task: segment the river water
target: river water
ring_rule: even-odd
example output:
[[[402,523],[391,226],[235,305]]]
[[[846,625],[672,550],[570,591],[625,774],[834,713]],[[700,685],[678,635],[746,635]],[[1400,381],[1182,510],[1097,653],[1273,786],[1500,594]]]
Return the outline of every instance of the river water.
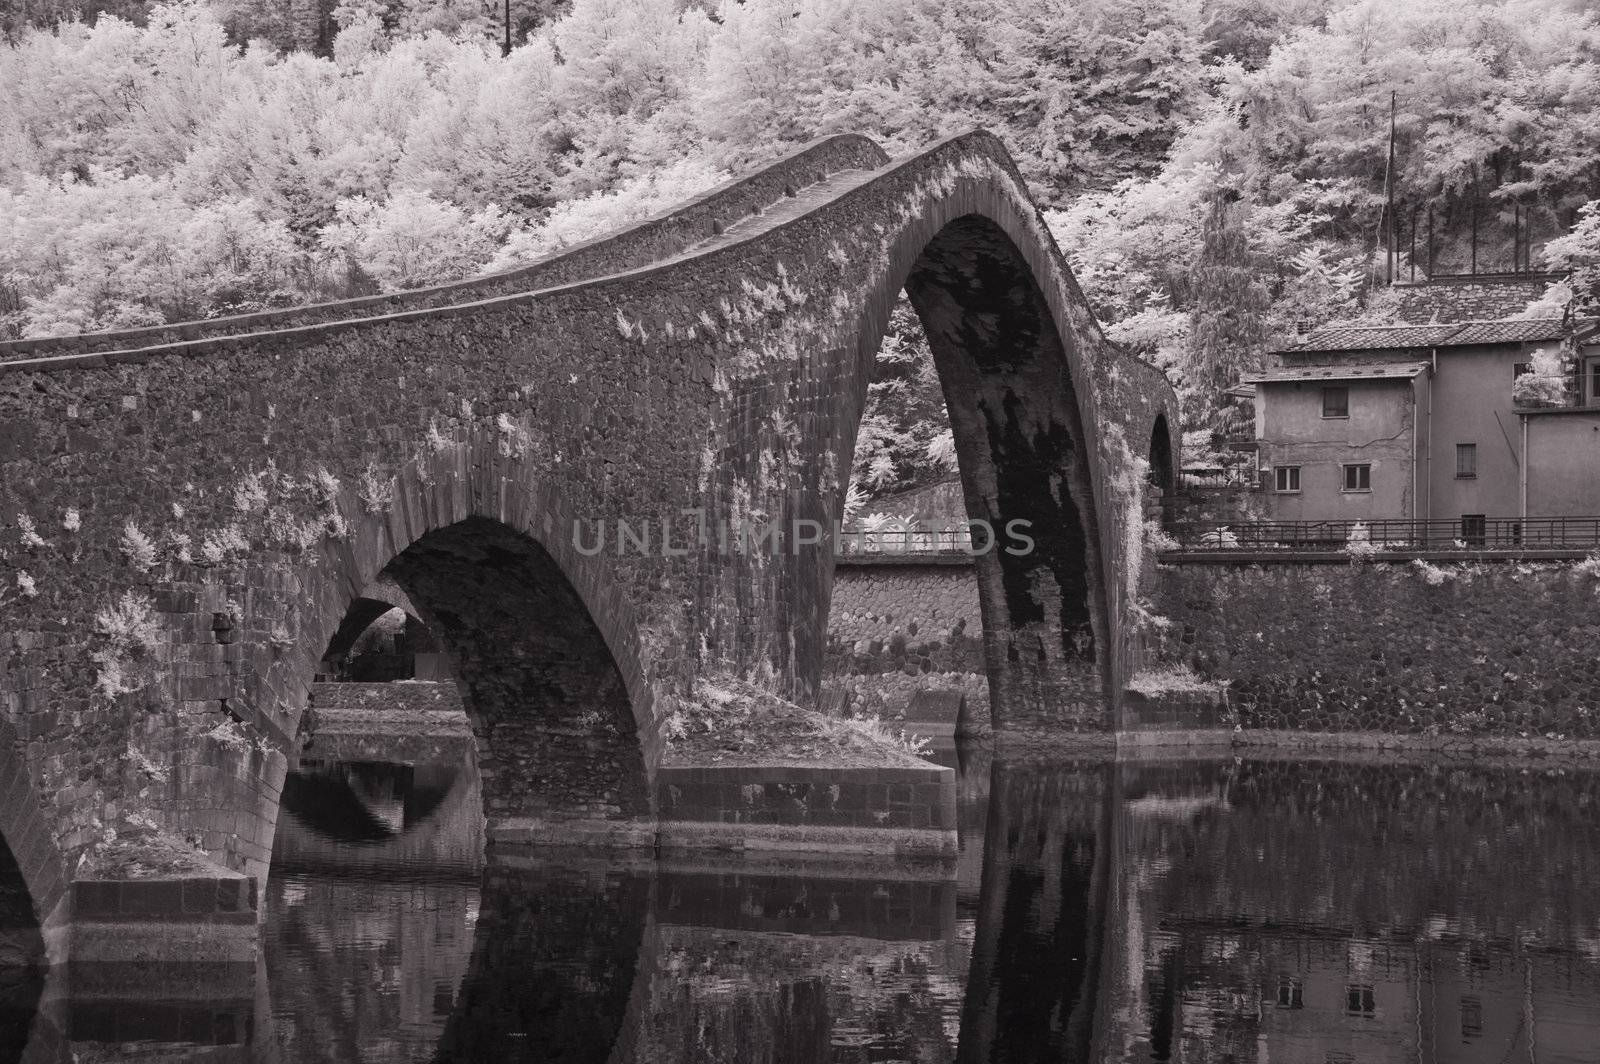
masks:
[[[95,1043],[80,1059],[315,1061],[810,1062],[1062,1061],[1317,1064],[1396,1062],[1597,1062],[1600,1052],[1600,772],[1444,763],[1254,758],[1180,761],[996,763],[979,752],[948,753],[961,782],[961,858],[953,872],[911,868],[857,875],[828,869],[552,859],[534,852],[481,851],[476,784],[470,765],[313,764],[290,779],[266,901],[263,963],[254,997],[191,1044]]]

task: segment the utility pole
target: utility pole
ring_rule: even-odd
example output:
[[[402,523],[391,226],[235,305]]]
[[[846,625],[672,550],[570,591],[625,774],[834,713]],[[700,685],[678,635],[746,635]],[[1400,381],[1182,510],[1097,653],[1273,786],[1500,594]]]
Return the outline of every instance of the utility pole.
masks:
[[[1471,188],[1472,192],[1471,217],[1471,244],[1470,267],[1471,274],[1475,276],[1477,272],[1478,226],[1478,183],[1477,164],[1473,164]]]
[[[1434,204],[1430,201],[1427,208],[1427,256],[1428,262],[1427,275],[1430,280],[1435,274],[1434,253]]]
[[[1513,274],[1521,271],[1521,246],[1522,232],[1520,203],[1515,204],[1513,244]]]
[[[1385,240],[1386,252],[1386,282],[1392,286],[1395,280],[1396,266],[1396,227],[1394,187],[1395,181],[1395,159],[1397,92],[1391,89],[1390,121],[1386,173]]]
[[[1417,220],[1420,208],[1419,204],[1414,203],[1410,220],[1409,245],[1408,278],[1411,282],[1415,282],[1416,276],[1416,254]]]
[[[511,0],[504,0],[504,36],[502,50],[503,57],[509,56],[512,48],[511,4]]]

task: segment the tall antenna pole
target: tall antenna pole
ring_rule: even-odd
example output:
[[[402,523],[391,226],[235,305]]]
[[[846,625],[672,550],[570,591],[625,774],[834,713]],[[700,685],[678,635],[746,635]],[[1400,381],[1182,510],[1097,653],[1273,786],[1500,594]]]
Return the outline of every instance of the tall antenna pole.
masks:
[[[1478,191],[1477,168],[1474,163],[1471,190],[1472,188],[1471,221],[1471,246],[1470,273],[1475,276],[1477,272],[1478,222]]]
[[[1397,94],[1395,90],[1391,90],[1390,120],[1386,172],[1385,240],[1386,244],[1386,280],[1389,285],[1394,284],[1396,268],[1396,225],[1394,197],[1395,169],[1396,115]]]
[[[1434,204],[1430,201],[1427,208],[1427,258],[1428,262],[1427,273],[1430,280],[1436,275],[1434,256]]]
[[[1416,276],[1416,253],[1417,219],[1420,205],[1414,203],[1410,221],[1408,269],[1408,279],[1414,283]]]
[[[1515,205],[1514,209],[1513,274],[1521,271],[1521,241],[1522,237],[1521,212],[1520,203]]]

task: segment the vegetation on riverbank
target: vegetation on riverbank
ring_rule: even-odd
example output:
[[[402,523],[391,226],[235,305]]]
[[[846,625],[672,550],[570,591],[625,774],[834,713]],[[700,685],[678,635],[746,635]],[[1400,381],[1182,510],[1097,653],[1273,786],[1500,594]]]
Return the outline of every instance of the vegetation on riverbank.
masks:
[[[915,739],[877,719],[829,716],[791,703],[751,682],[729,677],[697,679],[692,695],[680,701],[663,726],[668,740],[664,765],[827,765],[835,767],[926,766],[920,755],[927,748],[926,740]]]

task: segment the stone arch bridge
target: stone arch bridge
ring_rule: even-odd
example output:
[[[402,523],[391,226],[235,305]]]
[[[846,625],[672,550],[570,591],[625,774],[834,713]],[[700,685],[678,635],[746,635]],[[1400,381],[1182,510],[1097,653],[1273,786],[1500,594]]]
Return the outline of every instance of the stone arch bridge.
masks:
[[[857,135],[823,139],[660,217],[518,271],[420,291],[203,322],[0,345],[0,826],[47,928],[85,853],[119,825],[156,823],[235,869],[265,878],[284,768],[319,662],[352,607],[380,574],[397,584],[451,653],[479,735],[490,819],[648,822],[665,718],[701,677],[747,676],[802,703],[816,697],[834,553],[803,541],[838,520],[874,355],[902,289],[923,319],[947,398],[969,513],[995,525],[1027,520],[1030,540],[977,559],[996,733],[1111,741],[1139,649],[1130,607],[1140,548],[1142,460],[1169,471],[1176,402],[1159,371],[1108,346],[1002,145],[978,131],[897,160]],[[775,528],[778,536],[741,543],[739,530]]]

